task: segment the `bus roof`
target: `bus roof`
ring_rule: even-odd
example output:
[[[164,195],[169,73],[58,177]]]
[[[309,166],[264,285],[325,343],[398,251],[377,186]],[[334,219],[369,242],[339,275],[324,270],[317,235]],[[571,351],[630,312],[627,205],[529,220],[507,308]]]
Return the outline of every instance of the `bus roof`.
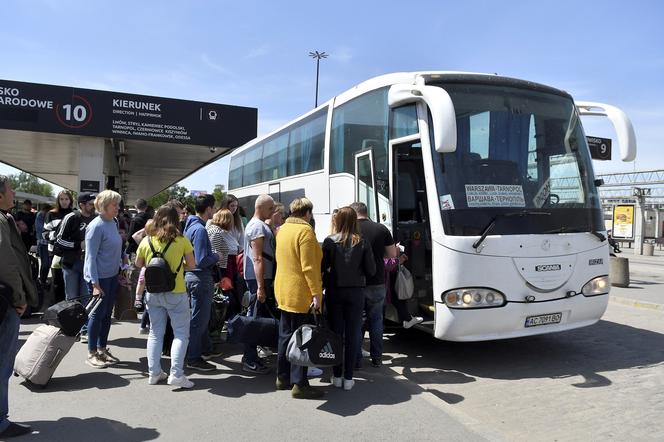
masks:
[[[496,74],[455,71],[416,71],[414,72],[401,72],[385,74],[368,79],[337,95],[324,103],[273,131],[265,135],[258,137],[233,151],[231,157],[242,152],[251,146],[279,132],[316,112],[333,104],[336,107],[370,91],[395,84],[419,84],[441,82],[488,82],[501,85],[519,87],[538,90],[571,98],[569,94],[565,91],[538,83],[510,77],[500,76]]]

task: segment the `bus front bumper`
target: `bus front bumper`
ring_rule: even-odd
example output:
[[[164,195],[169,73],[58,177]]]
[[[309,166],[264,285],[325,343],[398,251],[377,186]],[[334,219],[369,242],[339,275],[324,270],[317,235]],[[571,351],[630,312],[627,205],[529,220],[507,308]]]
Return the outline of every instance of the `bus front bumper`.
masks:
[[[509,303],[499,308],[475,309],[450,309],[443,303],[435,302],[435,313],[436,317],[434,335],[438,339],[453,341],[481,341],[514,338],[569,330],[595,324],[601,317],[608,306],[609,294],[590,297],[581,295],[570,298],[538,303]],[[526,326],[526,321],[532,317],[541,317],[544,321],[550,318],[558,319],[559,314],[560,322],[543,325]],[[532,324],[533,318],[528,322]]]

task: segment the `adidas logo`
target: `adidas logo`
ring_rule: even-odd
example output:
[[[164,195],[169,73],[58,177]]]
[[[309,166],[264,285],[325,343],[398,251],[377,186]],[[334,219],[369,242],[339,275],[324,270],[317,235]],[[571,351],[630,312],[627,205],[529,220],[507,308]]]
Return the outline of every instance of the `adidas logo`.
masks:
[[[323,348],[321,352],[319,353],[319,357],[325,359],[333,359],[337,358],[329,342],[323,347]]]

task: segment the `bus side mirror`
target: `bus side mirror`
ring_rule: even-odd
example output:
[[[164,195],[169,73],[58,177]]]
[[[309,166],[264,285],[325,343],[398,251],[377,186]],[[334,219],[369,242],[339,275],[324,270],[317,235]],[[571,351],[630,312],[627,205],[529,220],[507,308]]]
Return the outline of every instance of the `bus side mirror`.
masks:
[[[623,111],[616,107],[602,103],[590,102],[576,102],[575,104],[581,116],[605,116],[610,120],[614,127],[616,132],[621,153],[621,157],[624,162],[634,161],[636,156],[636,136],[631,121]]]
[[[434,86],[420,85],[397,84],[390,87],[388,94],[388,105],[393,108],[416,102],[424,102],[428,107],[431,113],[434,144],[435,150],[440,153],[455,152],[457,141],[456,116],[453,104],[449,95],[443,88]]]

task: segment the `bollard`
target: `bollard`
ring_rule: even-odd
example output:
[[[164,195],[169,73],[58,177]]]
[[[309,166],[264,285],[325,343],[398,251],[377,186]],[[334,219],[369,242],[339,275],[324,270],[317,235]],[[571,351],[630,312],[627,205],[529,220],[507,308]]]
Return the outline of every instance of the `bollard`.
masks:
[[[643,255],[648,256],[653,256],[654,254],[654,244],[650,242],[645,242],[643,245]]]
[[[611,285],[618,287],[629,287],[630,280],[629,275],[629,262],[627,258],[617,257],[612,256],[610,259],[610,269],[609,273]]]

